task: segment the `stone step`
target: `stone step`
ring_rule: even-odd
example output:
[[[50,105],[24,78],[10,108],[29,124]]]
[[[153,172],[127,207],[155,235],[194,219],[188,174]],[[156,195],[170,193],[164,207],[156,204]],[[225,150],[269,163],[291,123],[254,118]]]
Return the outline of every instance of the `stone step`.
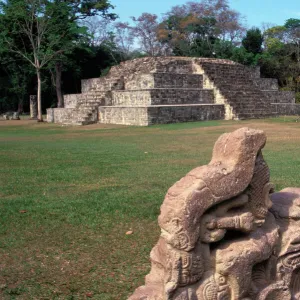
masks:
[[[99,107],[99,122],[102,123],[116,124],[133,125],[145,126],[153,124],[173,123],[180,122],[197,121],[217,119],[224,119],[225,110],[224,105],[218,104],[192,104],[188,105],[156,105],[135,107],[121,106],[105,106]]]
[[[123,77],[112,78],[102,77],[98,77],[100,78],[96,78],[81,80],[82,93],[86,93],[92,91],[104,91],[102,92],[109,91],[119,89],[124,89],[124,82]]]
[[[295,103],[295,93],[291,91],[262,91],[265,97],[272,103],[288,103],[292,104]]]
[[[142,90],[120,91],[114,91],[112,95],[112,106],[138,106],[161,105],[168,105],[189,104],[214,103],[214,94],[212,89],[191,89],[173,88],[168,89],[154,89]]]
[[[83,104],[78,104],[76,108],[80,109],[91,110],[96,109],[99,105],[100,107],[100,103],[81,103]]]
[[[151,73],[149,74],[138,74],[125,79],[125,90],[142,90],[164,88],[203,88],[203,75],[197,74],[191,74],[157,73]]]

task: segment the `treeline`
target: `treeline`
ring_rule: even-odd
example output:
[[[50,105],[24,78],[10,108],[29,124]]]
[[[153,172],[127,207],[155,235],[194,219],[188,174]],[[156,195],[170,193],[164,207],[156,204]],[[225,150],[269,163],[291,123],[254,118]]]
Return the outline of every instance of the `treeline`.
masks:
[[[39,118],[42,119],[42,108],[53,107],[63,107],[63,94],[80,93],[80,79],[96,77],[106,74],[110,67],[125,60],[145,56],[163,56],[167,55],[178,56],[209,57],[230,59],[248,65],[260,65],[263,76],[277,78],[282,89],[295,91],[300,103],[300,19],[288,19],[285,24],[277,25],[264,24],[261,28],[247,29],[240,13],[230,8],[227,0],[204,0],[173,7],[161,17],[154,14],[144,13],[138,17],[132,17],[131,23],[121,22],[113,12],[113,4],[106,0],[7,0],[0,3],[0,111],[13,110],[28,111],[29,94],[38,94]]]

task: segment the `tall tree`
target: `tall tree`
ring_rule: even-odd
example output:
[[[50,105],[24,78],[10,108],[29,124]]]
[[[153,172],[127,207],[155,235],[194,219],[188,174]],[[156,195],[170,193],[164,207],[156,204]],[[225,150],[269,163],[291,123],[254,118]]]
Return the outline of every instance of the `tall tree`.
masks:
[[[158,20],[158,16],[155,14],[144,13],[137,18],[132,17],[133,23],[134,21],[135,26],[131,27],[132,33],[137,37],[142,50],[149,56],[156,56],[164,54],[164,45],[158,40],[157,36],[157,32],[159,23]]]
[[[298,65],[300,65],[300,19],[296,19],[290,18],[292,19],[289,19],[285,22],[284,27],[286,28],[287,38],[288,38],[288,42],[294,45],[296,58]]]
[[[171,47],[175,53],[177,52],[182,55],[195,55],[196,52],[199,55],[207,55],[211,56],[214,52],[213,47],[214,42],[219,40],[234,43],[238,42],[245,29],[242,23],[242,18],[240,14],[230,8],[227,0],[203,0],[199,2],[189,2],[183,5],[173,7],[166,15],[164,21],[160,24],[159,37],[163,42],[171,46]]]
[[[62,73],[65,63],[68,58],[68,54],[77,47],[80,43],[82,44],[88,33],[84,27],[79,25],[78,21],[82,21],[92,17],[99,16],[108,20],[113,20],[117,18],[116,14],[110,12],[110,9],[114,9],[114,6],[110,4],[109,0],[79,0],[75,1],[57,0],[51,0],[54,6],[55,18],[52,20],[59,20],[60,26],[54,26],[57,35],[61,31],[60,27],[70,26],[74,29],[69,34],[64,36],[56,49],[60,49],[60,55],[56,57],[53,72],[55,75],[55,84],[58,103],[58,107],[63,107],[63,96],[61,83]]]
[[[300,86],[300,53],[299,55],[300,48],[300,19],[288,19],[284,25],[270,27],[264,32],[265,46],[264,54],[261,60],[262,70],[268,76],[278,78],[280,85],[288,89],[298,92],[299,98]]]
[[[255,27],[250,29],[246,32],[246,36],[242,39],[242,44],[245,49],[249,52],[254,53],[252,54],[257,54],[262,52],[263,36],[259,28],[255,28]]]
[[[165,54],[165,45],[159,41],[157,34],[159,27],[159,22],[157,14],[143,13],[138,17],[131,17],[133,24],[125,23],[120,22],[116,26],[117,37],[121,43],[125,42],[128,48],[129,42],[130,40],[133,44],[135,40],[140,46],[141,51],[150,56],[157,56]],[[120,32],[129,33],[126,39],[120,37]]]
[[[41,70],[47,66],[49,62],[59,55],[63,51],[57,47],[60,43],[61,39],[69,32],[70,28],[66,26],[58,35],[51,32],[52,28],[54,12],[52,3],[46,0],[10,0],[8,1],[1,1],[0,27],[1,31],[0,47],[7,51],[15,54],[31,65],[35,70],[37,78],[37,91],[38,113],[38,120],[43,122],[42,113],[42,85]]]

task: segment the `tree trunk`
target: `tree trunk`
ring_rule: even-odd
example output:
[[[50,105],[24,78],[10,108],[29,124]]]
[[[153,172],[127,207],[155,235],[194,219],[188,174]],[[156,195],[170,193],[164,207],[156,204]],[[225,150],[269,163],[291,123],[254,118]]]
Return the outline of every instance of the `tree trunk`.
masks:
[[[57,62],[55,65],[56,81],[55,86],[56,84],[56,91],[58,103],[57,106],[59,108],[63,108],[64,106],[64,100],[62,92],[61,84],[62,70],[62,66],[61,62]]]
[[[38,114],[38,122],[43,122],[42,112],[41,97],[41,76],[40,71],[41,70],[37,69],[37,79],[38,83],[37,94],[37,98]]]
[[[23,106],[24,100],[23,102],[23,97],[18,99],[19,100],[18,103],[18,112],[19,114],[23,113]]]

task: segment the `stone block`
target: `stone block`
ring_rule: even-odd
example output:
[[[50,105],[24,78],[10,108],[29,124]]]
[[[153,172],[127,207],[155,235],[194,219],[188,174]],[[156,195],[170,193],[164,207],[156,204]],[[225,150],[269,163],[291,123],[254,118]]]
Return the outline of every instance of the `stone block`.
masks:
[[[30,118],[33,119],[37,119],[38,112],[37,101],[37,96],[35,95],[30,95]]]
[[[294,104],[295,102],[295,93],[291,91],[263,91],[264,96],[268,99],[266,100],[270,102],[268,103],[279,103]]]
[[[166,88],[162,89],[137,90],[125,91],[113,91],[112,104],[114,106],[137,106],[158,105],[197,104],[214,103],[214,97],[213,90],[205,89],[201,89]]]
[[[198,74],[188,74],[166,73],[151,73],[149,74],[139,74],[125,79],[125,90],[137,90],[161,88],[189,88],[193,89],[197,88],[201,89],[203,86],[203,76]]]
[[[252,80],[254,84],[258,89],[268,91],[278,91],[278,80],[273,78],[254,78]]]
[[[77,103],[81,96],[81,94],[66,94],[68,95],[64,95],[64,107],[67,108],[74,108],[76,107]]]

